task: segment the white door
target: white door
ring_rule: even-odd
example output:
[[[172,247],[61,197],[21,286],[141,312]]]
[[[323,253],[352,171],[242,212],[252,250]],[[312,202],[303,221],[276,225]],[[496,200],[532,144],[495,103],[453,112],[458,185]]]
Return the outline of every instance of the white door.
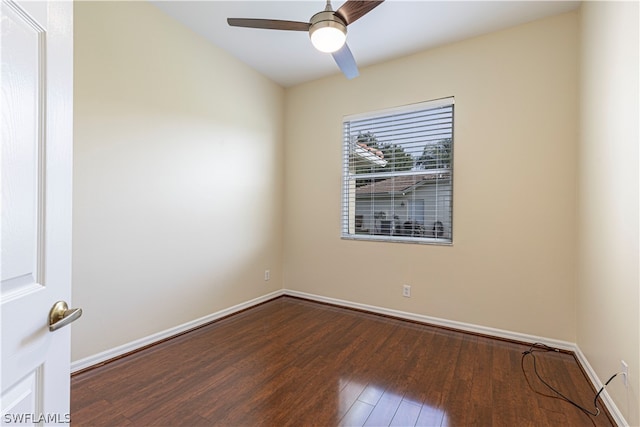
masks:
[[[1,181],[2,201],[0,284],[1,338],[1,424],[45,425],[69,423],[70,368],[70,328],[65,326],[50,332],[49,311],[58,300],[70,301],[71,292],[72,89],[73,85],[73,3],[66,1],[41,2],[1,0],[1,108],[2,124]],[[69,310],[60,314],[64,325],[80,315],[80,311]]]

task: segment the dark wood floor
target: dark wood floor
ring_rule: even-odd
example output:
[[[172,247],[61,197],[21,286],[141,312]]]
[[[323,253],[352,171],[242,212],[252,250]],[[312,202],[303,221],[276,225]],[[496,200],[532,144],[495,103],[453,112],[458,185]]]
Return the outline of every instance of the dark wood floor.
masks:
[[[566,402],[540,394],[550,394],[533,375],[531,359],[527,357],[524,364],[531,386],[527,382],[521,367],[522,353],[528,346],[403,321],[287,297],[281,297],[133,355],[72,377],[71,418],[73,425],[134,426],[259,426],[330,426],[334,425],[373,426],[613,426],[606,413],[593,418]],[[575,401],[593,410],[594,392],[572,354],[536,353],[537,367],[545,379]]]

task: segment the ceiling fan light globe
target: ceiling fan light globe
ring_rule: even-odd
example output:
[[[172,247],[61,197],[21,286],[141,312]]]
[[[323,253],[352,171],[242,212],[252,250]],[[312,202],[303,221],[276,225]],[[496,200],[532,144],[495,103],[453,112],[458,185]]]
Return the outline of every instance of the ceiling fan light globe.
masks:
[[[346,38],[346,27],[339,22],[331,21],[322,21],[315,24],[311,27],[309,32],[312,44],[318,50],[325,53],[332,53],[338,51],[345,44]]]

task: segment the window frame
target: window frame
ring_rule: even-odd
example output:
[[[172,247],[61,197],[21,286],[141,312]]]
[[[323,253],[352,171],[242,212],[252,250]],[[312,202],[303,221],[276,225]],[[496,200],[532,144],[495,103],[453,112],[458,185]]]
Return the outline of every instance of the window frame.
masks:
[[[445,246],[452,246],[454,241],[453,206],[454,171],[455,121],[455,98],[452,96],[444,98],[380,110],[370,112],[348,115],[343,117],[343,143],[341,207],[341,239],[349,240],[423,244]],[[415,166],[410,171],[402,171],[370,173],[363,173],[359,174],[352,172],[350,159],[353,154],[353,135],[347,129],[353,121],[389,118],[394,115],[439,109],[445,107],[451,107],[451,123],[450,127],[451,143],[448,168],[415,170]],[[357,215],[356,208],[356,180],[360,179],[389,177],[394,178],[405,176],[434,176],[436,191],[440,183],[448,187],[449,232],[447,238],[428,236],[413,236],[374,234],[357,234],[356,223],[362,223],[362,215]],[[434,203],[437,208],[439,198],[436,192],[436,199]],[[394,197],[390,199],[393,204]]]

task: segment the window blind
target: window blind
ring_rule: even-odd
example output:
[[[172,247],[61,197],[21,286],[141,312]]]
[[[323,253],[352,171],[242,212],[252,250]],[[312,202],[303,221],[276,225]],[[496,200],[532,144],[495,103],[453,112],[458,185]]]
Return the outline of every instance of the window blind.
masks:
[[[448,244],[452,242],[453,140],[454,98],[447,98],[375,112],[348,116],[343,119],[343,176],[342,237],[347,238]]]

